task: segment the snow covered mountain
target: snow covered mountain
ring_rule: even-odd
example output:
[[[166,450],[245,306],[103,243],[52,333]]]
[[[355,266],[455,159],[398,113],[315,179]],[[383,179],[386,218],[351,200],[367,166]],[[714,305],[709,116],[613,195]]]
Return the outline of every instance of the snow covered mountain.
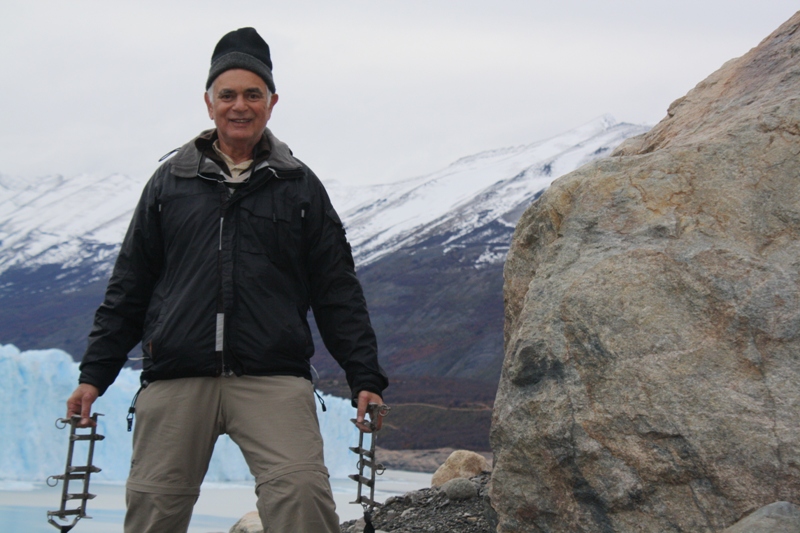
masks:
[[[345,222],[358,264],[364,265],[437,232],[452,231],[452,238],[460,237],[491,220],[501,220],[511,228],[516,221],[515,208],[528,202],[554,179],[607,152],[626,138],[646,131],[646,127],[617,123],[608,115],[549,140],[528,145],[489,151],[463,158],[433,174],[386,185],[350,186],[333,182],[326,184],[335,206]],[[81,175],[69,178],[51,176],[29,182],[0,174],[0,273],[13,268],[31,268],[43,265],[59,265],[65,271],[83,264],[96,276],[107,275],[145,180],[116,174],[111,176]],[[495,260],[502,260],[503,254],[489,254]]]
[[[82,175],[67,179],[61,176],[46,177],[31,183],[0,175],[0,268],[0,272],[15,267],[30,267],[48,264],[56,264],[68,267],[89,260],[103,263],[113,260],[113,250],[117,247],[130,219],[132,208],[145,181],[118,175],[98,176]]]
[[[331,182],[325,184],[346,226],[379,338],[384,365],[396,375],[464,377],[491,380],[497,377],[502,359],[502,267],[514,227],[522,212],[554,179],[604,155],[628,137],[646,132],[647,127],[617,122],[608,115],[548,140],[520,146],[488,151],[463,158],[432,174],[390,184],[357,187]],[[66,178],[54,175],[29,182],[0,174],[0,343],[13,343],[22,349],[61,348],[77,356],[82,353],[87,333],[145,178],[82,175]],[[314,358],[323,375],[334,375],[337,369],[323,358]]]
[[[346,224],[358,265],[366,265],[388,254],[437,234],[448,233],[451,243],[492,221],[498,221],[512,229],[521,214],[519,207],[527,205],[556,178],[606,154],[627,138],[647,131],[647,127],[618,123],[610,116],[603,117],[548,140],[527,145],[488,151],[462,158],[449,166],[432,174],[392,184],[369,187],[352,187],[330,184],[329,191]],[[503,262],[505,255],[501,247],[497,250],[488,249],[482,260]]]

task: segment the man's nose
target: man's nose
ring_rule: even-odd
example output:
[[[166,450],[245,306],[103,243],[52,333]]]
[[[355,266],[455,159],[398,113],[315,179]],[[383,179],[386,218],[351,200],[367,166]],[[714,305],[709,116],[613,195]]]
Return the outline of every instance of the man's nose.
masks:
[[[245,103],[246,103],[244,95],[240,95],[235,99],[234,104],[234,109],[245,109],[246,107]]]

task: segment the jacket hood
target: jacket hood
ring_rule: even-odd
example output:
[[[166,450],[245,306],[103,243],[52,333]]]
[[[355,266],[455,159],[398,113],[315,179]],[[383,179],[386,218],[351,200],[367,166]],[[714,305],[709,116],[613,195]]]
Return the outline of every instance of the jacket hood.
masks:
[[[197,149],[195,142],[197,138],[208,135],[214,129],[203,131],[196,137],[179,148],[175,156],[170,159],[171,172],[178,177],[192,178],[196,176],[202,160],[204,156],[201,151]],[[267,127],[264,133],[271,147],[270,154],[266,162],[271,167],[281,170],[296,170],[302,168],[302,163],[294,157],[288,145],[275,137]]]

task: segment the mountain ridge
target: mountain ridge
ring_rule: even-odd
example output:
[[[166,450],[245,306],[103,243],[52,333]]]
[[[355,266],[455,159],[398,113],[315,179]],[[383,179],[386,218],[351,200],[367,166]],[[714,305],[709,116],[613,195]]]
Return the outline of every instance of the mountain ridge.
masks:
[[[393,375],[485,380],[494,387],[502,358],[502,267],[516,222],[523,211],[554,179],[584,163],[605,155],[624,140],[647,131],[647,127],[617,122],[607,115],[547,140],[467,155],[430,174],[387,184],[351,186],[334,182],[325,184],[333,202],[344,221],[380,343],[382,363]],[[108,176],[82,175],[68,178],[54,174],[31,182],[0,174],[0,328],[0,340],[13,343],[23,349],[60,348],[80,358],[95,309],[102,300],[104,289],[135,203],[146,180],[115,174]],[[323,379],[337,379],[342,374],[331,358],[315,357],[313,361]],[[316,336],[317,353],[325,354],[324,344]]]
[[[486,151],[461,158],[444,168],[422,177],[389,185],[380,199],[376,200],[365,193],[365,200],[354,206],[347,205],[340,213],[346,224],[356,260],[359,265],[366,265],[385,255],[434,234],[457,229],[462,236],[491,219],[497,219],[530,202],[535,194],[547,187],[554,178],[606,153],[627,138],[647,131],[646,127],[616,122],[612,117],[606,115],[584,125],[547,140],[524,145]],[[338,201],[335,187],[330,196]],[[515,224],[515,220],[508,220],[508,224]]]

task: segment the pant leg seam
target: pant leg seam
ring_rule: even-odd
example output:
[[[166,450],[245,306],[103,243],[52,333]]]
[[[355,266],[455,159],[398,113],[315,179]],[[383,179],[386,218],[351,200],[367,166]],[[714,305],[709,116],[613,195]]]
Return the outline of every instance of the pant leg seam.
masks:
[[[269,472],[260,474],[256,477],[256,486],[273,481],[278,478],[290,474],[303,471],[313,471],[320,472],[329,478],[329,473],[326,467],[317,463],[298,463],[290,465],[286,465],[275,469],[271,469]]]
[[[160,484],[149,482],[141,482],[129,479],[128,480],[126,486],[127,489],[140,492],[162,494],[196,496],[200,494],[200,488],[198,487]]]

